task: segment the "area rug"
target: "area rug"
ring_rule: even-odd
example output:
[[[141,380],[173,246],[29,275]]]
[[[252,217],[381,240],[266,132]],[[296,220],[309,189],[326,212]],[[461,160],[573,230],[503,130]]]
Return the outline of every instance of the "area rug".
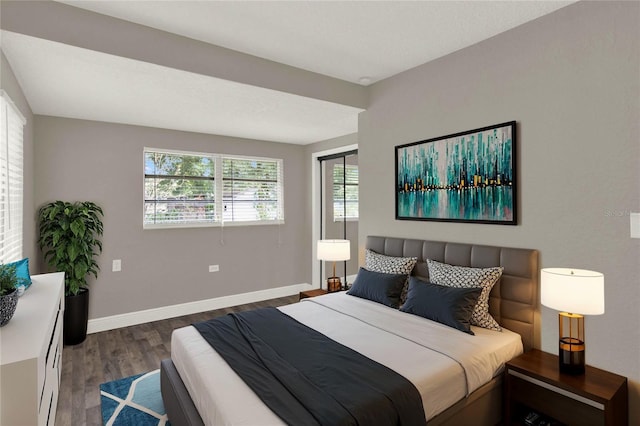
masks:
[[[103,425],[108,426],[169,426],[160,391],[160,374],[158,369],[150,372],[132,376],[106,383],[100,384],[101,398],[101,408]]]

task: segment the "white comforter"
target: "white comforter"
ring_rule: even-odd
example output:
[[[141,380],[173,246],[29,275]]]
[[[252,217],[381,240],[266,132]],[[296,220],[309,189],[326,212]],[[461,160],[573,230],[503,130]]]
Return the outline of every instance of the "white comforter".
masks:
[[[490,380],[500,372],[505,362],[523,352],[520,335],[509,331],[498,332],[472,327],[475,337],[432,321],[340,292],[304,300],[300,303],[284,306],[280,310],[304,324],[392,369],[410,380],[420,392],[427,421]],[[173,331],[172,340],[172,359],[205,423],[209,425],[279,425],[284,424],[253,392],[199,334],[192,326]]]

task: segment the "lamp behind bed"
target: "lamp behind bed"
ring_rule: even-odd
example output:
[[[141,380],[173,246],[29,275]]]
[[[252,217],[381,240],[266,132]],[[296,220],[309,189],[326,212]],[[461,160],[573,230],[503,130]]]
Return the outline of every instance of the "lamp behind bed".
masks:
[[[328,239],[326,240],[319,240],[317,244],[317,259],[325,261],[333,261],[333,273],[331,277],[327,278],[327,288],[328,292],[340,291],[342,289],[341,278],[336,276],[335,261],[345,261],[350,259],[350,240]]]

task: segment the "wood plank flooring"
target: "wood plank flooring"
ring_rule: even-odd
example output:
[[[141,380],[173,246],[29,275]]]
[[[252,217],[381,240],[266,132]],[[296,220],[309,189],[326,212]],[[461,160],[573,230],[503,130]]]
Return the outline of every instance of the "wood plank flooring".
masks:
[[[297,295],[169,319],[92,334],[81,344],[73,346],[65,346],[63,350],[61,381],[56,418],[56,426],[102,425],[99,386],[102,383],[160,368],[160,360],[170,357],[171,332],[175,329],[229,313],[270,306],[280,306],[298,301],[298,295]]]

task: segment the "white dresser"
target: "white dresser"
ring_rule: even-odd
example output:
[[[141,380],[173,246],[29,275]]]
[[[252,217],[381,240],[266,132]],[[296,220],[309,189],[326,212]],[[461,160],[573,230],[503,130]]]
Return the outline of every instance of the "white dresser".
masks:
[[[15,314],[8,324],[0,329],[0,425],[25,426],[53,425],[55,421],[61,370],[61,361],[63,345],[62,335],[64,302],[64,272],[31,276],[33,283],[19,300]]]

